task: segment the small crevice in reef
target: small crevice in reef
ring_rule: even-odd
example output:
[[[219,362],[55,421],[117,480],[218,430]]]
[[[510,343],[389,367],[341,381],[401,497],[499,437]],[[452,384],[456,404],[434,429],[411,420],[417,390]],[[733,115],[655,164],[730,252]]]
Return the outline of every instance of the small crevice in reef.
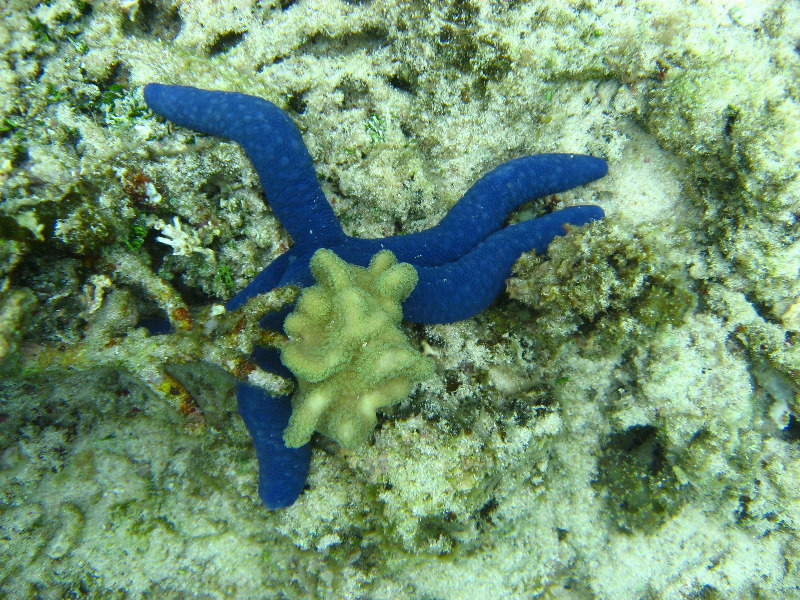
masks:
[[[658,527],[686,501],[688,495],[680,490],[673,464],[667,455],[656,427],[649,425],[634,425],[621,432],[612,433],[604,446],[598,463],[599,474],[594,483],[596,487],[606,489],[610,515],[618,527],[625,531],[645,530],[651,531]]]
[[[237,46],[243,38],[246,31],[239,32],[237,31],[230,31],[228,32],[217,35],[209,46],[207,51],[209,57],[228,52]]]
[[[365,50],[376,50],[390,43],[389,34],[385,29],[378,27],[366,27],[360,31],[338,36],[331,36],[321,33],[315,33],[296,49],[296,54],[300,55],[305,54],[320,57],[328,55],[346,55]]]
[[[177,8],[173,6],[166,6],[160,0],[141,0],[138,5],[138,9],[133,20],[125,16],[121,26],[122,31],[127,35],[152,38],[167,42],[173,41],[179,34],[183,24]]]
[[[387,77],[387,82],[394,88],[400,91],[409,93],[416,96],[418,92],[418,85],[419,73],[406,65],[401,65],[399,69],[393,74]]]
[[[791,413],[787,426],[782,431],[782,439],[788,442],[793,443],[800,442],[800,420]]]

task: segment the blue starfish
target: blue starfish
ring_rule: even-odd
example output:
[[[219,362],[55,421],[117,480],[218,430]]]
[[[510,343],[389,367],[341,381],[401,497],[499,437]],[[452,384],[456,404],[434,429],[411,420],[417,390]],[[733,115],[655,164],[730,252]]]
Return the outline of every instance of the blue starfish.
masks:
[[[508,214],[524,202],[593,181],[607,174],[606,161],[592,156],[569,154],[545,154],[521,157],[501,164],[474,183],[437,226],[418,233],[375,239],[354,238],[344,233],[317,180],[311,157],[295,125],[284,111],[264,99],[239,93],[203,90],[194,87],[148,84],[143,92],[148,106],[156,113],[177,124],[239,143],[257,170],[269,206],[295,242],[293,247],[266,267],[254,280],[228,302],[227,309],[239,308],[249,298],[287,284],[306,286],[313,284],[308,262],[316,249],[329,248],[347,262],[365,266],[380,249],[390,249],[400,261],[416,267],[420,281],[402,307],[405,320],[421,323],[445,323],[466,319],[485,309],[500,293],[515,261],[525,251],[545,252],[553,238],[565,234],[564,225],[580,226],[605,216],[601,207],[589,205],[574,206],[503,228]],[[237,392],[240,413],[253,438],[259,464],[259,495],[268,509],[290,506],[303,491],[311,453],[308,445],[298,449],[285,448],[281,437],[291,411],[289,397],[275,398],[247,384],[239,384]],[[259,350],[254,358],[264,369],[290,376],[273,352]],[[274,317],[263,322],[264,326],[281,327]]]

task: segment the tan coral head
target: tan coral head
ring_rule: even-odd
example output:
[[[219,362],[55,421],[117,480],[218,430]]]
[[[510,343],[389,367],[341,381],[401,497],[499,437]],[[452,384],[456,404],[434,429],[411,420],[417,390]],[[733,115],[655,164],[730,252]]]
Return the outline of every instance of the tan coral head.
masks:
[[[402,303],[416,286],[418,278],[415,268],[407,263],[398,263],[393,253],[387,250],[378,252],[366,268],[347,263],[329,249],[319,249],[312,257],[310,266],[317,283],[303,291],[293,312],[286,317],[284,327],[290,341],[282,348],[281,359],[298,380],[298,389],[292,400],[293,411],[283,437],[288,447],[299,447],[308,442],[315,429],[350,449],[365,441],[376,425],[376,409],[400,402],[407,397],[413,385],[433,375],[433,365],[409,341],[399,327],[402,316]]]

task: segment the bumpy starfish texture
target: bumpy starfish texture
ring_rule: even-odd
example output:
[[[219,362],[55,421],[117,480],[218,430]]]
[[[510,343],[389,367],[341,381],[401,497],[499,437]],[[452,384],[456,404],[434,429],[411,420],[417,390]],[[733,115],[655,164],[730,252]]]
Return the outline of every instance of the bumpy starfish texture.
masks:
[[[176,124],[239,142],[256,169],[269,205],[294,241],[294,246],[267,266],[259,275],[227,304],[233,310],[249,298],[282,285],[293,284],[305,287],[314,283],[308,263],[316,250],[327,247],[346,262],[365,267],[377,252],[388,248],[400,262],[410,263],[417,271],[420,281],[402,305],[405,320],[422,323],[445,323],[469,318],[486,308],[499,295],[516,259],[525,251],[545,252],[552,239],[566,233],[565,225],[581,226],[604,216],[602,208],[590,205],[574,206],[503,228],[508,213],[527,201],[579,186],[604,176],[607,172],[606,161],[592,156],[571,154],[545,154],[521,157],[502,164],[476,181],[437,226],[420,233],[376,239],[361,239],[345,235],[318,183],[311,158],[296,127],[286,113],[268,101],[240,93],[203,90],[194,87],[148,84],[144,89],[145,100],[153,111]],[[281,434],[290,416],[288,397],[272,398],[264,392],[243,384],[239,386],[239,409],[254,440],[260,468],[259,492],[263,502],[271,509],[291,505],[302,491],[308,464],[307,446],[293,450],[282,445]],[[285,371],[273,355],[265,352],[255,357],[261,367],[283,375]]]

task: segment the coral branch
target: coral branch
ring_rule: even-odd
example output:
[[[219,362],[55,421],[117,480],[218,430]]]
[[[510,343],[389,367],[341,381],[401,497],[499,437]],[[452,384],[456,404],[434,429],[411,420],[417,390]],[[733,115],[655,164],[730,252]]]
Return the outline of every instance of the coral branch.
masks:
[[[3,369],[13,369],[17,375],[30,376],[60,370],[86,371],[98,368],[112,368],[129,374],[157,397],[172,405],[188,419],[187,428],[197,430],[202,426],[204,419],[197,403],[183,385],[165,369],[171,364],[205,363],[219,367],[236,378],[276,395],[286,395],[295,387],[292,381],[264,371],[249,359],[254,344],[280,347],[286,340],[281,334],[265,331],[258,324],[265,313],[274,312],[293,302],[298,294],[297,288],[285,287],[251,298],[244,306],[229,312],[219,305],[206,308],[193,315],[174,288],[154,274],[139,258],[119,249],[106,254],[116,268],[115,275],[118,281],[137,285],[153,298],[168,316],[173,331],[153,336],[143,327],[136,327],[137,319],[136,308],[132,294],[124,288],[116,288],[104,294],[100,306],[86,313],[87,325],[81,341],[65,344],[29,344],[22,346],[17,360],[10,360]]]

